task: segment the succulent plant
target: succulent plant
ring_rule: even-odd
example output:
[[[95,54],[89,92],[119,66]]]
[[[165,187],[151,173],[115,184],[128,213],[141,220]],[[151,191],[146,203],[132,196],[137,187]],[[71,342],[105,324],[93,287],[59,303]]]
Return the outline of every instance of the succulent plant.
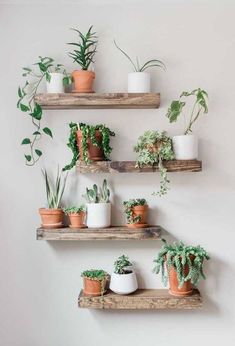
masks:
[[[90,189],[86,188],[86,194],[85,194],[82,196],[86,199],[87,203],[109,203],[110,194],[110,190],[108,188],[107,181],[105,178],[102,185],[102,187],[97,188],[99,187],[95,184],[94,184],[92,189]]]

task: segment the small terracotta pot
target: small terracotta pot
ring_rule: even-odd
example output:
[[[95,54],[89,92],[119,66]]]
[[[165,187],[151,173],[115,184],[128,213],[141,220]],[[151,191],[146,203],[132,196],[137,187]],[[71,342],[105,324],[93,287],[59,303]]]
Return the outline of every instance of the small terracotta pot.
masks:
[[[87,144],[88,148],[87,149],[88,155],[88,159],[94,161],[101,161],[105,160],[103,149],[95,145],[93,145],[90,138],[87,139]],[[80,160],[83,160],[82,140],[82,132],[83,131],[79,130],[77,132],[77,143],[80,155]],[[100,131],[98,130],[96,130],[95,136],[98,143],[100,143],[101,146],[102,144],[102,135]]]
[[[142,206],[134,206],[132,209],[132,215],[133,217],[140,216],[140,221],[133,223],[131,223],[127,224],[127,227],[130,228],[140,228],[147,227],[148,225],[146,222],[147,215],[148,209],[148,205],[144,205]]]
[[[42,223],[42,227],[47,228],[57,228],[62,227],[63,223],[63,213],[62,209],[52,209],[40,208],[39,211],[39,215],[40,213]]]
[[[101,296],[102,294],[102,286],[101,281],[84,277],[83,278],[83,283],[84,289],[83,287],[83,292],[85,295],[94,296]],[[104,289],[106,285],[106,281],[104,284]]]
[[[69,217],[70,222],[70,226],[68,227],[73,228],[82,228],[86,227],[84,223],[84,221],[86,213],[81,211],[82,212],[76,213],[72,213],[68,215]]]
[[[93,82],[95,78],[95,73],[91,71],[83,70],[76,70],[72,72],[72,76],[74,83],[74,87],[76,88],[72,91],[74,92],[85,93],[92,93],[93,91]]]
[[[186,281],[179,289],[179,282],[177,276],[177,272],[173,266],[168,270],[169,283],[170,287],[169,292],[171,295],[178,296],[187,296],[192,294],[193,292],[193,287],[190,280]],[[184,272],[186,276],[189,272],[189,267],[186,265],[184,269]]]

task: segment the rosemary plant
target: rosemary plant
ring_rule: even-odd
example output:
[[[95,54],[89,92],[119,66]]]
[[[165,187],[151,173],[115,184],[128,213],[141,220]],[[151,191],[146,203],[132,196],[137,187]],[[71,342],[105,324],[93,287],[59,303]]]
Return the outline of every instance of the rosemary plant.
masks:
[[[118,258],[114,263],[114,268],[115,266],[114,273],[119,274],[127,274],[131,272],[132,272],[129,267],[131,267],[133,264],[130,262],[128,257],[124,255],[123,255],[119,257]]]
[[[127,201],[125,201],[123,202],[125,214],[126,214],[127,222],[130,224],[136,223],[140,221],[141,219],[141,217],[139,215],[135,216],[133,216],[133,207],[138,206],[142,206],[147,205],[147,201],[144,199],[131,199]]]
[[[62,172],[60,172],[58,167],[56,178],[54,182],[51,178],[50,179],[46,170],[42,170],[43,176],[45,180],[46,190],[48,208],[51,209],[56,209],[60,208],[60,205],[62,197],[64,193],[65,188],[67,179],[67,174],[62,178]]]

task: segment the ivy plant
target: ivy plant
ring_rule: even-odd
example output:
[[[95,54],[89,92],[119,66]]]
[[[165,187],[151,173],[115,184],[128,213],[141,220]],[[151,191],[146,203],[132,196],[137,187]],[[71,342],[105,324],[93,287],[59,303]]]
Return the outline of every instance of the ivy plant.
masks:
[[[80,205],[82,206],[76,207],[76,206],[64,208],[63,210],[66,215],[74,214],[78,214],[82,212],[85,212],[86,210],[86,209],[84,205]]]
[[[126,214],[127,221],[129,224],[138,223],[141,219],[141,217],[139,215],[135,216],[133,216],[133,207],[138,206],[142,206],[147,205],[147,203],[146,199],[131,199],[127,201],[125,201],[123,202],[125,214]]]
[[[133,272],[130,269],[130,268],[133,264],[130,262],[128,257],[124,255],[123,255],[119,257],[118,258],[114,263],[114,273],[119,274],[127,274]]]

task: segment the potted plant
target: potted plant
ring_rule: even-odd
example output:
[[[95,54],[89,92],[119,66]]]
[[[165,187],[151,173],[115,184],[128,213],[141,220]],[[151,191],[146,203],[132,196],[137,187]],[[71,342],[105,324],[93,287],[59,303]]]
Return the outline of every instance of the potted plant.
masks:
[[[84,225],[84,221],[86,214],[86,209],[84,205],[82,205],[78,207],[71,207],[65,208],[63,209],[65,214],[68,215],[70,222],[70,223],[69,227],[73,229],[82,228],[86,227],[85,223]]]
[[[106,291],[106,287],[109,277],[108,272],[107,274],[104,270],[96,269],[90,269],[92,270],[87,270],[82,272],[81,276],[83,277],[83,292],[85,295],[94,296],[102,296]]]
[[[176,243],[175,241],[172,245],[167,243],[165,239],[163,239],[164,244],[161,250],[154,261],[156,264],[153,270],[153,272],[157,274],[161,271],[163,285],[167,286],[168,279],[170,286],[169,293],[176,296],[184,296],[191,295],[193,291],[193,285],[197,285],[201,278],[205,279],[206,278],[204,274],[203,269],[204,260],[209,260],[209,256],[207,252],[200,246],[187,246],[182,242]]]
[[[127,222],[127,227],[132,228],[143,228],[149,226],[146,222],[147,215],[148,209],[147,201],[144,199],[131,199],[123,202],[125,214],[126,214]]]
[[[71,82],[71,77],[67,73],[65,68],[62,64],[58,64],[54,65],[53,63],[54,59],[50,59],[52,60],[50,65],[47,70],[46,74],[47,88],[47,93],[64,93],[65,86],[70,84]]]
[[[135,272],[132,268],[133,264],[130,262],[128,257],[124,255],[122,255],[115,261],[114,266],[114,273],[112,273],[110,283],[110,289],[114,292],[118,294],[128,294],[132,293],[138,289],[138,285]]]
[[[110,227],[111,223],[111,204],[109,200],[110,196],[110,191],[108,188],[106,179],[104,179],[102,186],[98,188],[96,184],[94,184],[92,189],[86,188],[86,192],[83,196],[87,202],[87,224],[88,228],[103,228]]]
[[[72,76],[74,83],[74,88],[75,86],[74,92],[85,93],[89,93],[93,92],[93,81],[95,78],[95,73],[89,70],[90,64],[94,62],[94,56],[97,50],[96,51],[97,46],[96,33],[92,31],[93,26],[91,26],[87,33],[83,34],[82,32],[77,29],[71,29],[78,33],[79,37],[79,41],[75,43],[67,43],[75,47],[74,51],[69,53],[69,55],[73,60],[75,62],[81,67],[81,70],[77,70],[73,71]]]
[[[78,159],[83,160],[87,165],[93,161],[100,161],[109,160],[109,156],[112,150],[110,146],[110,136],[115,136],[115,133],[103,124],[97,125],[89,125],[82,123],[70,123],[70,133],[68,143],[67,145],[71,150],[73,154],[73,157],[70,164],[66,165],[63,170],[69,170],[75,166]]]
[[[128,74],[128,92],[131,93],[149,93],[150,91],[150,75],[146,70],[152,67],[159,67],[165,69],[165,64],[161,61],[156,59],[152,59],[146,62],[142,65],[139,64],[138,56],[136,59],[136,63],[131,59],[129,55],[118,46],[115,40],[114,39],[114,43],[118,50],[128,59],[131,64],[133,68],[134,72]]]
[[[158,170],[159,168],[161,178],[160,183],[160,188],[158,192],[153,192],[153,195],[161,196],[166,194],[169,189],[169,184],[170,182],[167,175],[167,170],[164,166],[164,160],[174,160],[174,154],[172,146],[172,141],[165,131],[161,132],[155,131],[146,131],[143,135],[138,138],[138,142],[134,148],[134,151],[138,153],[136,164],[137,167],[142,167],[146,165],[152,165],[150,166],[158,165]]]
[[[62,172],[59,172],[58,168],[55,181],[49,178],[48,174],[46,170],[42,170],[43,176],[45,180],[47,200],[47,208],[40,208],[39,213],[41,217],[42,225],[43,228],[58,228],[62,227],[63,223],[63,211],[60,205],[62,197],[64,193],[65,187],[66,185],[67,175],[62,178]]]
[[[198,140],[196,136],[192,135],[192,127],[198,118],[203,114],[208,113],[208,95],[206,91],[199,88],[189,92],[183,92],[180,96],[179,100],[174,100],[171,104],[166,115],[171,122],[169,123],[176,122],[179,117],[183,112],[186,102],[183,101],[183,98],[192,96],[194,98],[194,102],[191,109],[188,123],[183,135],[173,136],[173,145],[175,156],[177,160],[190,160],[198,158]]]

